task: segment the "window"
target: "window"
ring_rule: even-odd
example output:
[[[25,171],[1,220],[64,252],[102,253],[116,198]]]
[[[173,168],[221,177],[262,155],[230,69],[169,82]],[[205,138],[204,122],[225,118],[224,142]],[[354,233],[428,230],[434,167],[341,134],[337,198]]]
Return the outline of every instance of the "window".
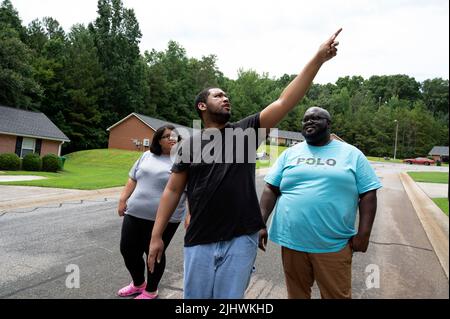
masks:
[[[26,155],[30,153],[34,153],[35,152],[36,140],[31,138],[23,138],[22,144],[21,155],[22,158]]]

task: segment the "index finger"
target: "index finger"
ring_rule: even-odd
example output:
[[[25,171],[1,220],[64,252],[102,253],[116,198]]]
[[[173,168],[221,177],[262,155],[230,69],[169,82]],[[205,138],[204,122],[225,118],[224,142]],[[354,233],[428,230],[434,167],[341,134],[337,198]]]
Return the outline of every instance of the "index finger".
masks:
[[[333,41],[335,40],[338,35],[339,35],[342,30],[342,28],[340,28],[331,36],[330,40]]]

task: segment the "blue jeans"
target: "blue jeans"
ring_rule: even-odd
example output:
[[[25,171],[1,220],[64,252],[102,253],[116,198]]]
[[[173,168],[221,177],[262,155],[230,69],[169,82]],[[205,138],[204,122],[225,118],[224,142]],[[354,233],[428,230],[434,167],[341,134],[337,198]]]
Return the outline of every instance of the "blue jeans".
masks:
[[[184,299],[242,299],[250,280],[253,266],[256,258],[258,242],[258,232],[250,235],[243,235],[228,241],[217,242],[209,244],[199,245],[184,248]]]

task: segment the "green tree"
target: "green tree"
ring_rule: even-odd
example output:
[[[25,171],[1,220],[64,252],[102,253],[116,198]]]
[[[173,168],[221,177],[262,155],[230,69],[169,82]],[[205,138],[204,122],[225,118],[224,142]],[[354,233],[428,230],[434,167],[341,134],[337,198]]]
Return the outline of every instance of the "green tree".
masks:
[[[144,64],[140,56],[139,49],[139,43],[142,36],[137,19],[133,10],[124,8],[121,0],[98,0],[98,16],[94,23],[89,25],[89,29],[93,34],[105,81],[103,98],[98,102],[103,109],[103,119],[105,124],[109,125],[117,121],[132,112],[137,110],[141,110],[145,108],[146,94],[147,89],[145,85],[146,73]]]
[[[395,132],[395,119],[393,115],[393,109],[384,104],[374,112],[372,120],[368,124],[372,126],[373,135],[376,141],[376,143],[372,149],[367,153],[375,156],[386,157],[393,157],[394,150]],[[402,129],[403,125],[399,128]]]
[[[40,110],[53,120],[59,110],[64,108],[67,95],[64,79],[65,75],[64,65],[67,58],[67,39],[64,31],[58,22],[54,19],[50,17],[46,17],[41,20],[34,20],[29,26],[27,30],[28,42],[33,51],[34,78],[40,83],[44,90],[43,97],[41,103]]]
[[[103,93],[104,78],[102,76],[102,71],[95,46],[93,37],[89,30],[82,25],[75,25],[68,36],[67,57],[64,64],[65,76],[64,80],[66,92],[66,99],[62,114],[65,123],[70,122],[69,131],[66,133],[72,141],[65,147],[67,152],[83,149],[101,148],[106,146],[106,134],[105,129],[102,125],[102,117],[99,109],[98,102]]]
[[[391,76],[372,76],[368,80],[364,82],[364,87],[372,94],[373,98],[377,100],[380,105],[395,96],[403,100],[413,101],[421,97],[420,87],[420,83],[413,78],[406,75],[393,75]]]
[[[39,101],[42,95],[42,88],[33,78],[34,69],[32,65],[32,57],[31,52],[27,46],[23,41],[26,37],[26,33],[17,11],[13,6],[10,0],[4,0],[0,6],[0,103],[5,105],[28,109],[34,109],[39,105]]]
[[[22,22],[19,16],[18,12],[13,6],[10,0],[4,0],[0,6],[0,30],[8,29],[12,29],[16,31],[19,38],[23,41],[26,35],[26,29],[22,26]]]
[[[41,21],[39,19],[35,19],[31,21],[26,29],[26,33],[27,35],[25,41],[29,48],[35,52],[36,56],[42,55],[42,50],[48,39]]]
[[[351,76],[353,77],[345,76],[347,77],[342,77],[337,80],[336,83],[337,88],[340,89],[346,88],[350,95],[353,95],[362,90],[363,90],[365,80],[360,76]]]
[[[435,115],[442,116],[446,116],[448,122],[449,102],[449,81],[441,78],[435,78],[426,80],[422,84],[422,91],[423,99],[426,105],[427,109],[431,111]]]
[[[10,28],[0,28],[0,103],[5,105],[27,109],[34,109],[38,106],[43,94],[42,87],[35,80],[33,76],[34,70],[32,63],[32,57],[31,52],[25,44],[21,41],[17,31]]]
[[[216,65],[216,57],[212,55],[204,57],[200,60],[188,57],[184,48],[175,41],[169,41],[166,51],[159,52],[153,49],[151,52],[145,52],[145,59],[149,67],[148,75],[149,97],[152,106],[151,110],[156,117],[189,126],[192,126],[192,119],[199,119],[193,104],[194,99],[197,93],[205,87],[222,86],[225,82],[222,74],[218,69]]]

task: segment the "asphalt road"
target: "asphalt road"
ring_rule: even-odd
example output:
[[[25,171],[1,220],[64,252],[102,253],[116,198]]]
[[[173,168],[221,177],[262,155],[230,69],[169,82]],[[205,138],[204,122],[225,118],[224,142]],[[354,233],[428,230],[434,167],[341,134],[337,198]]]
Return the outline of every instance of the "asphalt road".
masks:
[[[63,298],[119,298],[115,296],[117,289],[130,282],[119,249],[121,220],[116,213],[117,199],[66,202],[62,205],[48,205],[44,207],[8,211],[0,216],[0,298]],[[397,175],[405,165],[375,164],[375,168],[384,186],[379,192],[378,209],[369,249],[366,254],[355,254],[353,262],[353,298],[449,298],[449,283]],[[286,298],[285,286],[280,257],[280,248],[270,242],[267,251],[258,253],[255,272],[246,294],[246,298]],[[165,274],[160,285],[160,297],[166,299],[181,298],[183,274],[182,239],[185,230],[180,226],[167,252],[168,260]],[[258,195],[263,187],[262,176],[257,176]],[[319,293],[315,286],[313,296],[318,299]],[[79,273],[79,289],[76,278]]]

